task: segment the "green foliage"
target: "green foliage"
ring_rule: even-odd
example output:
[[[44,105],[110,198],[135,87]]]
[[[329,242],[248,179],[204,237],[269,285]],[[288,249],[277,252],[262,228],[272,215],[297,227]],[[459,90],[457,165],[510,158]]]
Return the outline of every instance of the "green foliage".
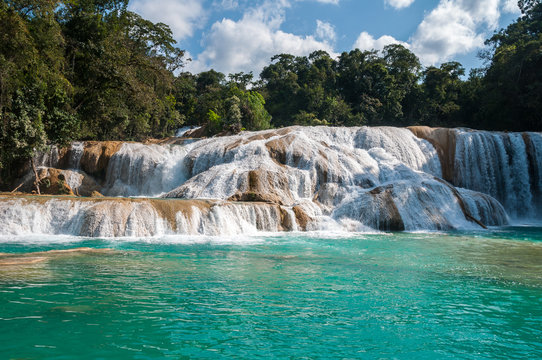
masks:
[[[239,132],[242,126],[241,123],[242,117],[240,107],[240,101],[237,96],[233,95],[225,100],[225,126],[230,130],[234,132]]]
[[[479,119],[482,127],[506,130],[526,130],[541,131],[542,125],[542,3],[538,0],[520,1],[520,6],[524,15],[515,22],[489,39],[486,43],[492,47],[492,51],[486,55],[489,64],[485,76],[481,81],[482,102],[481,113]]]
[[[17,90],[12,101],[10,112],[4,113],[2,117],[0,139],[0,156],[3,175],[8,178],[14,175],[15,170],[11,165],[27,159],[33,156],[36,152],[44,149],[46,144],[47,138],[42,120],[44,111],[42,99],[39,98],[39,93],[30,91],[26,92]]]
[[[254,131],[267,129],[271,127],[271,116],[265,108],[265,101],[263,97],[260,93],[253,91],[247,91],[242,93],[241,109],[242,115],[242,125],[248,130],[252,130]]]
[[[206,125],[208,136],[227,131],[259,130],[295,124],[343,126],[384,125],[403,126],[417,124],[508,130],[542,130],[542,4],[540,0],[520,0],[521,18],[486,41],[486,69],[473,69],[466,80],[462,65],[454,62],[423,68],[415,54],[400,44],[388,45],[381,52],[353,50],[334,58],[324,51],[316,51],[306,56],[283,54],[274,56],[255,82],[252,73],[223,74],[214,70],[193,74],[181,71],[184,64],[184,51],[177,48],[169,27],[161,23],[153,23],[128,10],[128,0],[3,0],[0,4],[0,183],[13,176],[14,164],[25,161],[49,143],[65,144],[75,139],[118,140],[140,140],[145,138],[170,136],[182,125]]]
[[[223,123],[221,117],[212,110],[208,110],[207,117],[208,120],[207,125],[208,132],[211,134],[215,134],[223,130]]]
[[[434,126],[454,126],[454,116],[460,109],[458,102],[461,95],[462,85],[461,76],[464,75],[464,68],[457,62],[444,63],[438,68],[431,66],[424,71],[422,87],[425,99],[422,110],[422,116],[421,120],[423,124]]]
[[[294,116],[294,124],[299,125],[305,126],[309,126],[328,125],[326,121],[324,120],[319,120],[314,113],[309,113],[303,110],[302,109],[299,113]]]

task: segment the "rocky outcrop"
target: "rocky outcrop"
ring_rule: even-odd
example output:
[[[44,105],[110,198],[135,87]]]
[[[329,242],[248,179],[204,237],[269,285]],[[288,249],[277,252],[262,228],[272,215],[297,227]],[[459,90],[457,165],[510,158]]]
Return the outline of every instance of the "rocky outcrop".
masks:
[[[257,170],[252,170],[245,174],[245,176],[240,187],[243,191],[235,194],[228,199],[230,201],[262,202],[283,205],[290,205],[293,201],[289,187],[289,180],[286,174],[281,172],[273,172],[259,169]]]
[[[293,212],[294,212],[296,221],[298,226],[300,230],[305,231],[309,230],[308,229],[310,224],[313,220],[305,211],[302,206],[297,205],[292,208]]]
[[[405,225],[396,205],[395,204],[393,199],[392,186],[385,186],[381,187],[377,187],[368,192],[373,199],[370,203],[374,205],[363,209],[363,212],[370,211],[374,211],[378,215],[371,217],[367,217],[375,220],[375,223],[369,225],[374,228],[385,231],[405,231]]]
[[[80,160],[80,168],[88,174],[97,177],[101,179],[105,178],[105,173],[111,158],[120,148],[123,143],[118,141],[104,141],[106,142],[88,141],[90,142],[85,142],[82,156]]]
[[[101,187],[92,177],[81,171],[50,168],[41,168],[37,170],[40,181],[40,190],[42,194],[55,195],[89,196],[94,192],[98,191]],[[21,184],[19,188],[20,191],[30,193],[34,191],[34,185],[35,177],[33,173],[29,173],[21,180]]]
[[[54,169],[44,169],[44,172],[48,172],[46,176],[40,175],[40,190],[42,194],[59,195],[69,195],[74,196],[73,190],[68,184],[62,170]]]
[[[412,126],[407,128],[414,133],[419,138],[427,140],[433,145],[437,152],[441,163],[443,179],[449,182],[453,182],[454,178],[454,164],[455,160],[456,134],[454,129],[442,128],[432,128],[425,126]]]
[[[39,180],[40,192],[45,195],[74,195],[73,191],[69,184],[66,180],[66,176],[70,176],[70,171],[52,168],[41,168],[37,170]],[[29,173],[23,178],[21,183],[17,189],[23,192],[30,193],[35,192],[35,176],[33,172]]]

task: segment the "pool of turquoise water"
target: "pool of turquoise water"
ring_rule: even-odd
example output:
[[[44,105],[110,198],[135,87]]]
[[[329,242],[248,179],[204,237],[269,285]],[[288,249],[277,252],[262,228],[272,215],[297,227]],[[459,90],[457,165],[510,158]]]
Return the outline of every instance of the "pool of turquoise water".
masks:
[[[238,238],[182,238],[114,240],[41,237],[0,239],[0,253],[23,253],[80,247],[111,248],[110,252],[52,256],[42,263],[0,266],[0,359],[64,359],[265,358],[455,359],[542,359],[542,228],[516,227],[481,232],[364,234],[346,236],[330,234],[288,234]]]

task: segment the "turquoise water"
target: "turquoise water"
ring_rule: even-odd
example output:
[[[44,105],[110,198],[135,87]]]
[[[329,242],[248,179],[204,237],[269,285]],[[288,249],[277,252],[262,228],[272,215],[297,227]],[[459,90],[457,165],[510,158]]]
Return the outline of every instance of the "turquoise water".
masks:
[[[542,228],[524,227],[475,233],[391,234],[357,235],[345,237],[324,234],[266,236],[237,239],[175,237],[149,240],[114,240],[59,238],[14,238],[0,240],[0,253],[23,253],[80,247],[111,248],[111,252],[39,255],[47,260],[38,263],[0,266],[0,359],[65,359],[258,358],[463,359],[525,359],[542,358]]]

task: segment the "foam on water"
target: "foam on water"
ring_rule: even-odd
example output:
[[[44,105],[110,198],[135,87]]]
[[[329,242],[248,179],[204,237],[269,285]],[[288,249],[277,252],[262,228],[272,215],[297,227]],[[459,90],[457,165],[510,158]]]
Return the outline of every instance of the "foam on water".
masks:
[[[172,233],[217,235],[281,230],[348,231],[407,230],[469,229],[507,224],[509,213],[514,220],[535,218],[540,214],[542,194],[542,135],[538,133],[502,133],[454,129],[455,145],[452,185],[442,180],[443,173],[439,156],[431,143],[417,137],[408,129],[385,127],[340,128],[296,126],[284,129],[242,133],[238,135],[198,140],[177,145],[125,143],[110,158],[100,190],[105,195],[123,197],[155,197],[193,199],[211,199],[216,202],[247,201],[252,203],[225,203],[206,212],[196,207],[189,214],[178,212],[174,224],[144,204],[132,205],[128,212],[115,205],[113,198],[99,205],[64,203],[23,203],[25,214],[18,214],[5,210],[0,218],[11,226],[7,233],[65,233],[78,235],[117,236],[157,236]],[[81,187],[85,174],[78,169],[85,144],[75,142],[70,149],[69,170],[65,170],[66,182],[76,191]],[[53,148],[39,158],[39,164],[44,167],[59,165],[59,150]],[[12,217],[29,219],[28,225],[18,224]],[[253,201],[275,204],[265,207]],[[87,226],[92,212],[92,230]],[[308,219],[300,223],[300,216]]]
[[[454,184],[461,187],[491,195],[501,202],[513,218],[535,218],[541,214],[540,197],[542,186],[542,135],[538,133],[509,133],[463,130],[456,130],[456,148]]]
[[[157,196],[170,190],[178,184],[183,183],[186,179],[187,172],[184,161],[190,144],[185,146],[177,145],[145,145],[137,143],[124,143],[118,152],[114,154],[109,163],[103,193],[110,196]]]
[[[105,238],[114,237],[156,237],[168,235],[185,235],[232,236],[242,234],[255,235],[261,232],[277,232],[283,230],[282,224],[284,216],[294,217],[292,213],[281,213],[278,207],[264,204],[234,203],[219,203],[203,207],[198,203],[186,205],[183,211],[176,211],[173,215],[175,219],[167,219],[161,211],[160,205],[151,200],[133,201],[118,201],[114,199],[107,199],[96,201],[79,201],[75,199],[53,199],[44,201],[28,199],[12,199],[0,202],[0,221],[3,225],[2,235],[12,236],[17,235],[25,236],[40,234],[78,235],[76,236]],[[291,217],[289,223],[296,222]]]

